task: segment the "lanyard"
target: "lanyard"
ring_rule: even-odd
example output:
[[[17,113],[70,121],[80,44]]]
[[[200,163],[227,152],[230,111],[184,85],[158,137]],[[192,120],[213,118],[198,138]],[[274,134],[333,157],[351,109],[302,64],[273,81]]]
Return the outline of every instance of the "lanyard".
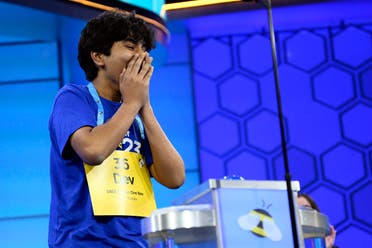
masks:
[[[104,122],[104,111],[102,103],[96,90],[93,84],[91,83],[88,84],[88,89],[91,95],[96,103],[98,108],[97,117],[97,125],[102,125]]]
[[[91,82],[87,85],[90,93],[96,103],[98,108],[97,117],[97,125],[102,125],[104,122],[104,109],[101,101],[97,91],[92,83]],[[137,115],[135,118],[136,121],[140,130],[141,138],[144,139],[145,137],[143,124],[139,116]]]

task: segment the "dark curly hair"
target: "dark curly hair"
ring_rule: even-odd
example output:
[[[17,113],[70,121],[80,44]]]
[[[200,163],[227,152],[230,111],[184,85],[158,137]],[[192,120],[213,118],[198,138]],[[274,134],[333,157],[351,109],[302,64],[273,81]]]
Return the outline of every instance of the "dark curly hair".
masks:
[[[94,18],[90,19],[85,27],[81,32],[78,48],[78,60],[81,67],[85,72],[87,80],[92,81],[97,77],[98,69],[92,59],[91,54],[92,51],[101,53],[109,56],[114,42],[129,40],[137,43],[142,41],[147,51],[149,51],[155,47],[155,43],[154,32],[150,26],[146,24],[144,20],[136,17],[134,13],[128,14],[115,8],[114,10],[106,11]]]

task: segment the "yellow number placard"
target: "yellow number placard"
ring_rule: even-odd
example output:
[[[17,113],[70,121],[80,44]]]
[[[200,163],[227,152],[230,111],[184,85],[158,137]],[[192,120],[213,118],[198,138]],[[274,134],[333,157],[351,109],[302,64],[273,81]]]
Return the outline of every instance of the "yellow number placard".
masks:
[[[102,164],[94,166],[84,164],[87,179],[94,213],[96,215],[138,216],[145,217],[150,215],[152,211],[156,209],[156,205],[152,186],[148,169],[142,155],[137,153],[117,150],[112,153]]]

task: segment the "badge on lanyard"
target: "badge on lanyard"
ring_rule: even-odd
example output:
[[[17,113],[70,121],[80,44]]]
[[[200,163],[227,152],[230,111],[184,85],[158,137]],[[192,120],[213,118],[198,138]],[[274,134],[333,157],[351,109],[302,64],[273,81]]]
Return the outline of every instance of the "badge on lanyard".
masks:
[[[115,150],[111,155],[104,160],[102,164],[94,166],[84,163],[87,180],[93,208],[94,215],[138,216],[145,217],[149,216],[156,207],[155,199],[148,169],[144,157],[139,153],[119,150]],[[88,88],[98,107],[97,121],[97,125],[103,124],[104,116],[103,106],[93,84],[89,83]],[[140,125],[141,135],[144,135],[143,130]]]

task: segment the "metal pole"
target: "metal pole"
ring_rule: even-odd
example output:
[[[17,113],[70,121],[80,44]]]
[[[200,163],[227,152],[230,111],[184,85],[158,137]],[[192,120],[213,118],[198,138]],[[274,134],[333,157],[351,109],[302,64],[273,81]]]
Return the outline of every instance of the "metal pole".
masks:
[[[290,213],[294,247],[299,248],[299,241],[297,229],[295,209],[291,181],[291,177],[288,160],[287,146],[286,142],[283,113],[282,108],[280,89],[279,82],[278,70],[276,50],[276,45],[274,29],[273,24],[272,11],[271,0],[261,0],[263,4],[267,7],[268,19],[269,28],[272,54],[272,58],[274,75],[276,92],[277,101],[277,105],[279,120],[281,137],[281,141],[285,171],[285,178],[287,189],[287,193]],[[255,1],[261,1],[257,0]]]

